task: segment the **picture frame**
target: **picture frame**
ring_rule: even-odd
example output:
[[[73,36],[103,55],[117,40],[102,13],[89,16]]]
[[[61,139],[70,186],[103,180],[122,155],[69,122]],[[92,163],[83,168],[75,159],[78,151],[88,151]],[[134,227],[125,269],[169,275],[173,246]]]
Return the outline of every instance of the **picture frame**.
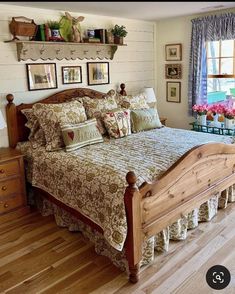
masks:
[[[182,59],[182,44],[180,43],[176,44],[169,44],[165,45],[165,60],[168,61],[181,61]]]
[[[63,66],[61,67],[62,73],[62,83],[65,84],[75,84],[82,83],[82,67],[80,66]]]
[[[55,89],[58,87],[57,82],[57,80],[56,63],[28,63],[30,64],[26,64],[27,77],[28,89],[29,91],[44,90],[51,89]]]
[[[168,79],[181,79],[182,77],[182,65],[180,64],[166,64],[165,67],[165,78]]]
[[[167,102],[181,103],[181,82],[167,82],[166,87],[166,98]]]
[[[87,65],[87,71],[88,85],[99,85],[108,84],[110,83],[109,68],[109,62],[88,62]]]

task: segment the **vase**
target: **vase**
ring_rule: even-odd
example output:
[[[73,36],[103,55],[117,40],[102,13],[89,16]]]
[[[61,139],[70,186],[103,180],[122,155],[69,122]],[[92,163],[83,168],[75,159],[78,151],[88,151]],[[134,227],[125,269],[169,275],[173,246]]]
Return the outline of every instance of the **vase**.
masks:
[[[225,118],[224,125],[226,129],[234,129],[235,127],[235,120],[233,119],[231,119]]]
[[[207,124],[207,115],[205,114],[201,115],[197,114],[197,122],[199,125],[203,125],[206,126]]]
[[[213,126],[215,127],[219,127],[217,128],[221,127],[221,122],[219,122],[218,117],[219,119],[219,114],[217,113],[213,115]]]

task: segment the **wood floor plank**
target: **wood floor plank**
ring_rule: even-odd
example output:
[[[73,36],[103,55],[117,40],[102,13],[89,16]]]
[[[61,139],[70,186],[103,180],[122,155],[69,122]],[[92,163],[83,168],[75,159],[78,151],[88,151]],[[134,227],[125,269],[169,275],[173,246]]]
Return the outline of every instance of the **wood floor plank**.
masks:
[[[232,280],[229,286],[225,290],[219,291],[223,294],[235,294],[235,225],[235,205],[230,204],[227,209],[219,211],[216,217],[210,222],[200,224],[198,228],[189,231],[187,240],[176,242],[171,242],[169,253],[157,254],[153,264],[141,268],[140,282],[135,285],[128,283],[127,275],[112,265],[108,258],[96,254],[93,245],[78,232],[72,233],[65,228],[57,228],[53,216],[43,217],[36,211],[24,211],[12,213],[0,220],[0,293],[11,294],[53,294],[57,293],[82,294],[109,294],[113,293],[118,294],[148,294],[152,293],[161,294],[210,294],[219,292],[210,288],[205,282],[205,274],[211,265],[221,264],[227,267],[231,272]]]

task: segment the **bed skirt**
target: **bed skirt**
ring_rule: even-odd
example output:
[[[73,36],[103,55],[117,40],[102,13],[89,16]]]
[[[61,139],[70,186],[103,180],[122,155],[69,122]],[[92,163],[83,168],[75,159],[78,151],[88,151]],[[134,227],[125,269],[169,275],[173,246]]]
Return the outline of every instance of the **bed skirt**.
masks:
[[[167,252],[170,244],[170,240],[185,240],[187,237],[187,231],[196,228],[200,222],[206,222],[211,220],[217,213],[217,209],[226,209],[228,202],[235,202],[235,184],[219,194],[217,194],[201,205],[199,209],[197,208],[193,210],[188,214],[184,216],[171,225],[166,228],[156,235],[145,241],[142,248],[143,256],[140,266],[150,264],[154,259],[154,252]],[[82,232],[83,236],[93,243],[97,254],[107,256],[112,262],[112,263],[123,271],[128,271],[128,265],[127,260],[125,257],[125,249],[119,251],[112,247],[104,238],[102,234],[76,218],[71,214],[48,200],[37,196],[36,201],[37,207],[43,216],[54,215],[56,224],[61,227],[66,227],[71,231],[78,231]]]

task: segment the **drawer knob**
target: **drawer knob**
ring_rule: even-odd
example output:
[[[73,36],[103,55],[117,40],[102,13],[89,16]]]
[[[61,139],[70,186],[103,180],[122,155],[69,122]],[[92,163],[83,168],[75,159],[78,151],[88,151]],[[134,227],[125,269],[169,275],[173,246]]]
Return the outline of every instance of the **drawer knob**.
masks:
[[[9,206],[9,204],[5,203],[4,206],[4,208],[8,208]]]
[[[6,191],[7,189],[7,187],[6,186],[2,186],[2,191]]]
[[[1,169],[0,172],[0,174],[3,174],[4,173],[4,169]]]

